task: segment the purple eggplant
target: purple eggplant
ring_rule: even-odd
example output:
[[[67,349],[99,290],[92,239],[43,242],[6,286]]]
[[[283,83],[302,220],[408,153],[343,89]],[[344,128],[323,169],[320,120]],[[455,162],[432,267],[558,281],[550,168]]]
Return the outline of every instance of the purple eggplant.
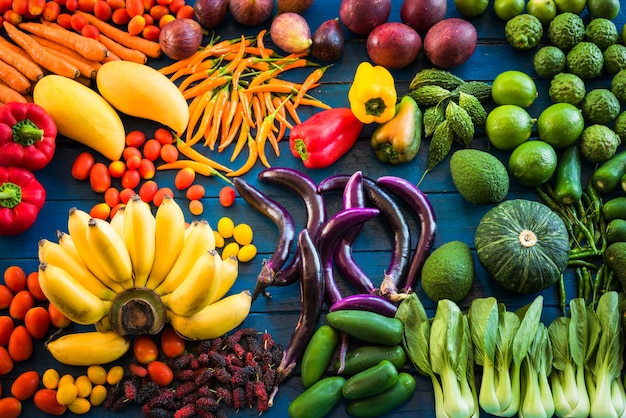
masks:
[[[347,296],[333,304],[329,310],[330,312],[338,310],[365,310],[378,313],[388,317],[395,317],[397,309],[397,305],[395,304],[386,297],[374,294],[355,294],[353,295]]]
[[[376,182],[404,201],[414,212],[420,223],[420,233],[413,256],[411,258],[407,275],[404,285],[400,292],[403,294],[407,294],[413,291],[419,279],[423,265],[431,250],[436,234],[436,217],[432,206],[426,195],[414,184],[402,178],[394,176],[384,176],[377,179]]]
[[[309,176],[297,170],[283,167],[273,167],[262,170],[258,175],[259,180],[288,188],[297,194],[304,203],[307,215],[306,229],[307,229],[311,238],[315,241],[321,229],[326,217],[325,204],[323,197],[317,190],[317,185]],[[300,256],[297,251],[289,262],[284,265],[280,270],[275,273],[271,286],[283,286],[295,283],[299,277],[299,264]]]
[[[283,266],[290,254],[292,246],[296,236],[295,224],[291,215],[282,205],[251,185],[243,179],[236,177],[233,182],[240,196],[249,204],[265,216],[272,220],[279,229],[279,239],[276,247],[270,259],[264,261],[261,271],[257,277],[256,285],[252,295],[253,302],[262,292],[266,297],[270,297],[265,291],[266,287],[270,285],[274,279],[275,273]]]
[[[301,306],[300,316],[291,338],[284,352],[280,363],[277,368],[273,391],[268,400],[268,405],[272,406],[274,397],[277,393],[279,386],[292,372],[301,357],[317,327],[321,315],[325,291],[325,286],[320,255],[307,229],[303,229],[298,235],[298,243],[297,247],[300,254],[299,268],[301,276],[300,282]]]

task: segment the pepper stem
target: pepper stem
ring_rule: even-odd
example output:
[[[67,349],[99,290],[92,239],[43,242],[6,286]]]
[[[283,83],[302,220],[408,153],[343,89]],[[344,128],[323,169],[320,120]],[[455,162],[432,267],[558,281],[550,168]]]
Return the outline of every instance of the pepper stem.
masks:
[[[294,149],[299,155],[302,161],[306,161],[308,158],[308,154],[306,149],[306,145],[303,140],[299,139],[296,139],[294,143]]]
[[[21,203],[22,199],[22,191],[20,186],[14,183],[7,182],[0,185],[0,207],[12,209]]]
[[[40,129],[35,123],[28,119],[25,119],[19,122],[18,122],[12,126],[12,131],[13,141],[22,145],[27,146],[32,145],[37,142],[43,140],[44,134],[44,130]]]
[[[376,98],[372,98],[368,100],[364,103],[365,111],[367,115],[379,116],[383,114],[387,106],[382,98],[378,97]]]
[[[379,149],[380,153],[385,156],[387,160],[392,161],[396,160],[400,157],[397,151],[393,146],[393,145],[388,143],[386,144],[382,144]]]

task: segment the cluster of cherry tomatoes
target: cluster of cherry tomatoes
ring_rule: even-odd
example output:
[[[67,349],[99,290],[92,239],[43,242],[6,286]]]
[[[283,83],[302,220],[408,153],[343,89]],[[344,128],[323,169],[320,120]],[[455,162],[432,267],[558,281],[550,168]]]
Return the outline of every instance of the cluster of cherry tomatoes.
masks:
[[[73,13],[77,11],[91,14],[103,21],[116,24],[133,35],[137,35],[153,41],[158,42],[160,31],[164,25],[177,18],[194,18],[194,8],[183,0],[36,0],[0,0],[0,23],[4,20],[16,25],[25,20],[41,19],[48,22],[54,22],[68,29],[72,29],[86,36],[98,39],[100,33],[96,27],[88,23],[84,15]]]

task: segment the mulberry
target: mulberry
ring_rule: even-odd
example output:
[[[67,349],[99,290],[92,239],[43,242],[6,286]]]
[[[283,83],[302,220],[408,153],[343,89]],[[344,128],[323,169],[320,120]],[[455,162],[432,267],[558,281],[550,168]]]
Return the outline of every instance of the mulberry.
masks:
[[[186,405],[178,409],[174,414],[173,418],[189,418],[195,415],[196,413],[196,409],[194,405],[192,404],[186,404]]]

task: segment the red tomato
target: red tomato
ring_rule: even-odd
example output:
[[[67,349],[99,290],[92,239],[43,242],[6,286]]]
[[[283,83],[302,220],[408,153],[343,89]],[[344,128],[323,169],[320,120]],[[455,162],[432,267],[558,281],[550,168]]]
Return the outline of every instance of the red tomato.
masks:
[[[148,375],[150,379],[160,386],[167,386],[172,382],[173,378],[173,372],[169,366],[161,361],[156,360],[151,362],[147,365]]]
[[[124,161],[128,161],[130,157],[135,155],[141,158],[142,155],[140,150],[138,148],[132,147],[128,147],[128,146],[124,148],[123,152],[122,157]]]
[[[142,364],[147,364],[157,359],[158,355],[158,347],[152,338],[144,335],[140,335],[135,338],[133,342],[133,353],[137,361]]]
[[[86,17],[82,14],[73,14],[70,20],[70,23],[72,27],[76,32],[80,32],[84,26],[88,24],[88,21]]]
[[[53,22],[59,17],[61,10],[60,6],[57,2],[53,1],[47,1],[42,14],[42,18],[46,21]]]
[[[153,162],[146,158],[143,158],[138,168],[139,173],[142,179],[148,180],[153,178],[155,174],[155,170],[156,170]]]
[[[125,4],[124,0],[105,0],[107,4],[111,7],[112,10],[115,10],[126,7],[125,6]]]
[[[154,5],[150,10],[150,14],[153,18],[153,19],[157,21],[161,19],[165,15],[169,14],[169,10],[166,6],[162,5]],[[170,132],[165,129],[163,128],[158,128],[155,132],[155,138],[161,142],[159,138],[157,135],[164,137],[162,133],[156,134],[161,130],[167,133]],[[162,142],[163,143],[172,143],[172,137],[171,133],[169,133],[170,138],[169,142]]]
[[[125,141],[126,146],[138,148],[142,147],[146,140],[146,136],[143,131],[137,130],[129,131],[126,136]]]
[[[71,14],[67,13],[60,13],[55,22],[66,29],[71,29],[71,22],[70,24],[71,18]]]
[[[111,208],[106,202],[102,202],[97,204],[92,207],[89,213],[92,218],[96,218],[104,220],[108,219],[110,215]],[[109,189],[106,190],[110,190],[110,187]]]
[[[148,139],[144,145],[143,149],[143,153],[144,157],[151,161],[157,160],[160,156],[161,149],[162,145],[158,140],[154,139]]]
[[[153,197],[153,202],[156,206],[160,206],[161,203],[165,195],[168,195],[173,198],[174,197],[174,193],[173,192],[170,188],[166,187],[161,187],[155,194],[154,199]]]
[[[22,320],[25,318],[26,312],[34,306],[34,298],[32,294],[27,290],[23,290],[16,293],[13,298],[9,307],[9,314],[15,319]]]
[[[179,155],[178,149],[172,144],[164,144],[166,145],[162,145],[161,149],[160,154],[161,159],[165,162],[173,162],[177,160]]]
[[[99,40],[100,38],[100,33],[99,29],[95,26],[91,24],[87,24],[82,27],[82,28],[80,32],[81,35],[85,37],[94,39]]]
[[[146,39],[154,42],[158,42],[159,41],[160,33],[160,28],[157,26],[153,24],[153,25],[146,26],[143,30],[141,36]]]
[[[179,356],[183,354],[186,348],[186,341],[179,335],[175,331],[172,327],[166,327],[163,331],[161,335],[161,350],[165,357],[170,358],[174,358]]]
[[[73,12],[77,10],[78,8],[78,0],[66,0],[65,5],[65,7],[68,11]]]
[[[4,418],[16,418],[20,416],[22,410],[21,401],[14,397],[6,397],[1,399],[0,400],[0,415]]]
[[[139,168],[142,159],[140,155],[130,155],[126,161],[126,166],[127,170],[134,170]]]
[[[98,0],[94,6],[93,14],[101,20],[106,21],[110,20],[112,13],[112,9],[110,5],[104,0]]]
[[[135,16],[142,15],[144,12],[144,5],[142,0],[126,0],[126,9],[128,13],[131,18]]]
[[[108,189],[107,190],[104,195],[104,200],[107,205],[111,208],[115,206],[119,203],[121,202],[120,193],[117,188],[113,187],[112,187]]]
[[[142,0],[144,6],[144,10],[150,10],[155,4],[155,0]]]
[[[145,27],[148,27],[153,25],[154,24],[154,20],[150,14],[149,13],[145,13],[141,16],[143,16],[145,24],[144,29],[145,31]]]
[[[13,0],[12,5],[12,10],[19,14],[23,16],[24,15],[28,12],[28,1],[26,0]]]
[[[24,320],[24,324],[27,329],[32,337],[36,339],[41,339],[45,337],[49,328],[50,322],[50,317],[48,312],[46,308],[39,306],[37,306],[30,309],[26,314]]]
[[[30,371],[26,371],[19,375],[13,382],[10,390],[12,395],[20,401],[24,401],[30,398],[34,395],[38,388],[40,380],[40,377],[37,371],[32,370]]]
[[[190,200],[188,206],[190,213],[195,216],[198,216],[202,214],[204,209],[204,206],[201,200]]]
[[[56,398],[56,390],[50,389],[39,389],[34,395],[33,401],[36,407],[42,412],[46,414],[57,416],[63,415],[67,411],[67,406],[59,404]]]
[[[9,307],[14,296],[13,292],[9,289],[9,287],[3,284],[0,284],[0,309],[6,309]]]
[[[33,350],[33,346],[32,337],[24,325],[17,325],[11,335],[9,341],[7,349],[13,361],[18,362],[27,360],[31,357]]]
[[[11,9],[12,1],[13,0],[4,0],[0,1],[0,13],[2,13],[2,14]]]
[[[178,190],[182,190],[186,189],[194,183],[195,177],[195,172],[192,168],[188,167],[184,167],[178,171],[175,177],[174,182],[175,186]]]
[[[141,177],[137,169],[132,170],[128,169],[123,175],[121,181],[122,187],[126,188],[133,189],[137,187],[141,181]]]
[[[199,200],[203,198],[205,194],[205,188],[200,184],[194,184],[187,189],[186,194],[187,199],[192,200]]]
[[[131,18],[127,25],[127,32],[132,35],[138,35],[142,32],[146,25],[146,23],[145,19],[143,15],[138,15],[131,17]]]
[[[110,218],[113,219],[113,218],[119,209],[125,206],[124,204],[120,202],[112,208],[111,209]]]
[[[78,3],[77,8],[81,11],[85,12],[86,13],[92,13],[94,9],[96,1],[97,0],[78,0]]]
[[[68,318],[61,312],[51,302],[48,306],[48,311],[50,318],[50,323],[57,328],[61,328],[60,329],[68,327],[72,321]]]
[[[27,288],[31,293],[36,300],[41,301],[47,301],[47,298],[43,292],[39,283],[38,271],[34,271],[29,273],[27,277]]]
[[[111,177],[116,178],[121,178],[125,172],[127,168],[125,162],[124,162],[120,160],[116,160],[109,163],[109,166],[108,166]]]
[[[8,351],[4,346],[0,346],[0,377],[9,373],[13,370],[14,363]]]
[[[177,19],[181,19],[185,18],[192,19],[194,18],[194,11],[193,6],[186,4],[185,3],[176,13],[176,17]]]
[[[95,163],[95,158],[90,152],[84,151],[77,156],[73,163],[71,170],[72,175],[76,180],[83,181],[89,179],[89,174],[91,170]]]
[[[122,7],[122,8],[115,9],[113,10],[111,18],[112,22],[120,26],[125,25],[130,21],[130,17],[126,9]]]
[[[185,1],[186,0],[172,0],[169,2],[169,6],[171,13],[175,14],[186,4]]]
[[[161,17],[158,24],[160,28],[162,28],[168,23],[169,23],[177,18],[175,16],[171,14],[168,14]]]
[[[233,205],[235,200],[236,194],[236,192],[234,188],[229,186],[225,186],[220,190],[219,194],[219,198],[220,204],[224,207],[229,207]]]
[[[148,203],[152,201],[158,189],[158,184],[154,181],[148,180],[141,186],[138,193],[143,201]]]
[[[111,177],[109,173],[108,168],[104,163],[98,162],[95,163],[90,172],[89,178],[92,189],[97,193],[104,193],[111,185]]]
[[[135,193],[135,191],[131,188],[124,188],[120,193],[120,199],[122,204],[127,204],[128,202],[132,197]]]
[[[17,293],[22,290],[26,289],[26,273],[21,267],[13,265],[6,268],[4,272],[4,282],[12,291]]]
[[[14,319],[7,315],[2,315],[4,316],[0,316],[0,346],[7,346],[10,336],[13,331],[15,327]]]

